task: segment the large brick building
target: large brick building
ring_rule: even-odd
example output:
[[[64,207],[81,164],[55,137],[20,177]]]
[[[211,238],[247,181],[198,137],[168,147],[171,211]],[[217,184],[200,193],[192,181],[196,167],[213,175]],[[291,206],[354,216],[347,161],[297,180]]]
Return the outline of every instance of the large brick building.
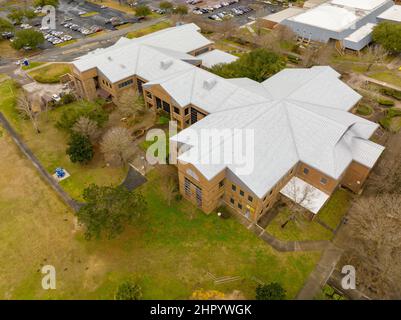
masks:
[[[350,111],[362,97],[342,82],[339,74],[329,67],[315,67],[308,69],[285,69],[262,83],[245,78],[233,79],[224,79],[199,67],[202,63],[201,54],[213,50],[213,44],[200,34],[196,25],[189,24],[133,40],[122,39],[112,47],[91,53],[74,62],[73,75],[77,89],[83,97],[91,99],[99,95],[115,98],[124,90],[130,88],[142,93],[148,107],[164,110],[172,120],[176,120],[181,131],[171,139],[171,145],[181,146],[177,161],[180,189],[184,197],[198,206],[206,213],[211,212],[224,203],[255,221],[272,207],[280,193],[297,201],[297,196],[290,193],[291,185],[296,189],[307,186],[312,188],[314,200],[304,206],[315,215],[340,184],[358,193],[384,148],[369,140],[378,128],[377,124],[354,115]],[[232,153],[252,153],[252,157],[240,165],[234,162],[205,163],[202,159],[206,155],[212,158],[219,152],[217,146],[228,141],[235,141],[237,133],[248,130],[253,132],[252,146],[240,143]],[[193,138],[193,134],[224,128],[229,133],[210,143],[201,143]],[[249,165],[251,171],[245,172],[240,170],[242,165]]]

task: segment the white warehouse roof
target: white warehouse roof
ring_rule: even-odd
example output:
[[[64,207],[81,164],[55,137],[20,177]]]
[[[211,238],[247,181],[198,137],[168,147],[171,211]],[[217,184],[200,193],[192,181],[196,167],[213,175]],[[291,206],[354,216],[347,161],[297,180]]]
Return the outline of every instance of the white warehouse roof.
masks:
[[[331,2],[332,4],[350,7],[357,9],[370,11],[381,5],[387,1],[388,0],[332,0]]]
[[[202,65],[208,68],[210,68],[214,66],[215,65],[223,63],[230,63],[235,61],[239,58],[238,57],[225,52],[217,49],[215,49],[199,55],[196,57],[202,60]]]
[[[401,22],[401,6],[399,5],[394,5],[377,17],[380,19],[396,22]]]
[[[335,6],[328,4],[322,4],[307,11],[298,15],[288,19],[301,23],[318,27],[334,31],[340,31],[345,29],[355,22],[359,19],[357,15],[353,11],[346,8]]]
[[[297,7],[290,7],[288,8],[283,10],[269,15],[262,18],[262,19],[270,21],[277,23],[280,23],[286,19],[287,19],[300,14],[304,12],[305,10],[301,8]]]
[[[343,40],[354,42],[356,43],[360,41],[371,34],[373,30],[373,28],[377,25],[373,23],[367,23],[367,24],[358,29]]]

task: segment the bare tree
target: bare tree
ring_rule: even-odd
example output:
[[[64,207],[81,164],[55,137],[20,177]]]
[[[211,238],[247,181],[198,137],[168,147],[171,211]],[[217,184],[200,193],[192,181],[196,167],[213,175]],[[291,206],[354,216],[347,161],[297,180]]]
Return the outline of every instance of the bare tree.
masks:
[[[16,109],[17,109],[21,116],[31,121],[37,133],[40,133],[40,130],[38,126],[38,115],[37,113],[33,111],[31,103],[29,99],[26,95],[27,94],[22,94],[18,96],[17,101]]]
[[[316,65],[328,65],[334,55],[334,49],[331,45],[327,44],[326,45],[322,45],[317,48],[312,47],[308,47],[303,49],[302,60],[302,65],[305,67],[310,67]]]
[[[134,147],[130,133],[126,128],[118,127],[110,128],[103,137],[101,143],[101,151],[103,154],[106,162],[114,166],[120,166],[127,163],[132,157],[135,153]]]
[[[401,197],[397,194],[385,194],[369,197],[359,198],[352,209],[352,214],[349,219],[350,233],[350,239],[344,241],[347,251],[348,262],[356,267],[360,288],[379,298],[401,299]]]
[[[369,183],[369,187],[373,189],[377,193],[381,194],[385,193],[396,194],[401,194],[401,163],[397,155],[395,155],[391,158],[383,158],[379,163],[379,164],[372,174],[370,178],[371,183]]]
[[[145,111],[145,107],[143,97],[138,94],[133,90],[127,90],[123,92],[117,102],[118,112],[122,117],[132,118],[135,119],[139,115],[143,114]]]
[[[366,52],[363,57],[363,59],[367,61],[369,63],[366,71],[369,72],[373,65],[376,64],[383,63],[388,55],[388,53],[382,46],[378,45],[372,45],[367,48]]]
[[[169,207],[171,206],[172,201],[174,198],[178,193],[178,188],[176,179],[170,176],[167,176],[165,180],[160,186],[161,191]]]
[[[292,200],[286,201],[287,206],[290,211],[290,215],[288,219],[280,226],[283,228],[291,221],[300,224],[302,223],[301,215],[305,213],[305,208],[309,207],[312,203],[315,196],[315,192],[312,186],[308,184],[302,186],[296,183],[296,179],[292,179],[288,184],[287,192],[289,197]]]
[[[75,132],[85,136],[89,138],[89,140],[93,143],[97,141],[97,140],[100,136],[101,132],[96,122],[86,117],[82,116],[81,116],[74,125],[72,129]]]

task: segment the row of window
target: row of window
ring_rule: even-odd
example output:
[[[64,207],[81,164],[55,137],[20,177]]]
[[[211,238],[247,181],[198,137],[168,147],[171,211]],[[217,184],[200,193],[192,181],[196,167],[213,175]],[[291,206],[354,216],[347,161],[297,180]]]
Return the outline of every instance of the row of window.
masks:
[[[105,79],[102,79],[102,83],[110,88],[112,88],[112,86],[109,82],[104,80]]]
[[[131,79],[128,80],[123,82],[118,85],[119,88],[121,88],[131,85],[133,82],[133,80]]]
[[[240,189],[239,192],[240,196],[242,196],[242,198],[245,194],[244,191]],[[233,189],[231,190],[235,192],[237,188],[236,187],[233,183],[231,187]],[[248,196],[248,201],[251,202],[253,201],[253,197],[249,195]]]
[[[320,183],[324,185],[326,185],[328,181],[327,178],[323,177],[320,179]],[[303,173],[306,175],[308,175],[310,171],[309,169],[305,167],[303,170]]]
[[[235,206],[235,202],[234,198],[230,198],[230,203],[234,206]],[[243,207],[241,203],[239,202],[238,202],[237,206],[241,211]]]

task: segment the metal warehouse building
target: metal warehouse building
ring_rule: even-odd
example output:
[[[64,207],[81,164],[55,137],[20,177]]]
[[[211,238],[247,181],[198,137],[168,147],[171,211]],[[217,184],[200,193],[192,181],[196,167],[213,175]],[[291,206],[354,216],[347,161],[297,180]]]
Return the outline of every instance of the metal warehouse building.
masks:
[[[284,20],[280,23],[287,26],[305,41],[316,41],[326,43],[332,40],[337,40],[343,47],[355,50],[359,50],[366,46],[371,40],[371,34],[374,26],[378,21],[378,17],[390,9],[393,17],[393,12],[394,2],[391,0],[331,0],[316,6],[304,12]]]

